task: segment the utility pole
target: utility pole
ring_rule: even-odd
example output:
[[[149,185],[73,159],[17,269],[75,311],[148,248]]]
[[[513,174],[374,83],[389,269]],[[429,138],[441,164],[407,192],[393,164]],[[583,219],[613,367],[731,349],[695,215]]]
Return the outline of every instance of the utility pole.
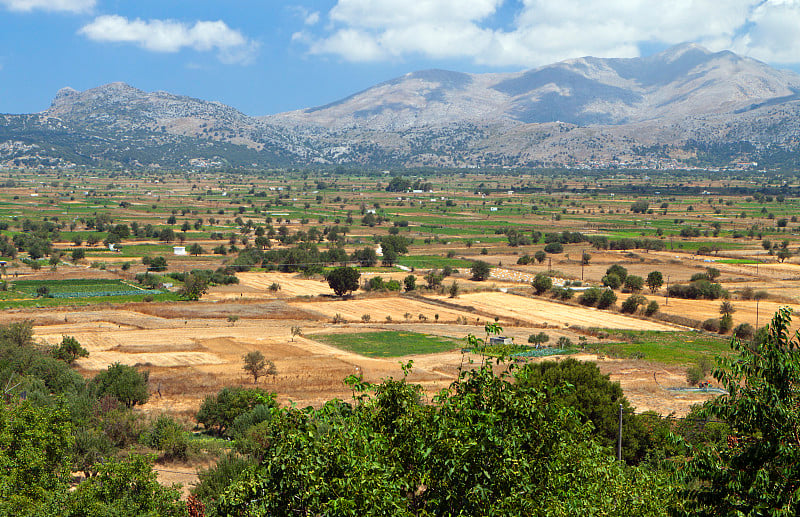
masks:
[[[756,322],[755,326],[756,330],[758,329],[759,309],[759,305],[760,297],[756,297]]]
[[[584,260],[586,252],[585,250],[586,249],[582,250],[581,259],[581,279],[582,283],[584,279],[584,266],[585,260]]]
[[[618,433],[617,456],[618,461],[621,462],[622,460],[622,425],[623,409],[623,405],[619,403],[619,418]]]
[[[670,277],[671,276],[667,275],[667,286],[665,296],[665,305],[668,305],[668,301],[669,295],[668,296],[669,282]]]

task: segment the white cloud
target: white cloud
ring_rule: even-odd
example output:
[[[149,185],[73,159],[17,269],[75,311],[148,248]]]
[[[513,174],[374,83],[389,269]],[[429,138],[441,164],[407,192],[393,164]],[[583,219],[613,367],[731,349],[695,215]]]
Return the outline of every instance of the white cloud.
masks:
[[[258,47],[257,43],[249,40],[238,31],[230,28],[222,21],[198,21],[191,25],[172,20],[132,20],[116,15],[104,15],[97,18],[80,29],[79,33],[94,41],[131,43],[150,51],[161,52],[176,52],[187,47],[199,51],[209,51],[216,50],[220,60],[226,63],[246,63],[252,60]]]
[[[92,10],[96,4],[96,0],[0,0],[0,5],[4,6],[10,10],[15,11],[28,12],[34,10],[58,11],[77,12],[84,12]]]
[[[320,19],[320,14],[317,10],[313,12],[309,13],[305,16],[304,21],[305,25],[314,25],[318,23]]]
[[[466,58],[480,64],[504,66],[534,66],[572,57],[591,55],[605,57],[633,57],[639,55],[639,46],[644,43],[673,44],[689,41],[701,43],[715,50],[727,48],[767,61],[800,63],[800,0],[674,0],[668,3],[650,0],[447,0],[339,0],[327,14],[327,22],[314,33],[304,32],[292,38],[306,44],[310,53],[335,55],[350,61],[373,61],[402,58],[414,55],[432,58]],[[499,23],[497,19],[511,9],[516,9],[512,17]]]

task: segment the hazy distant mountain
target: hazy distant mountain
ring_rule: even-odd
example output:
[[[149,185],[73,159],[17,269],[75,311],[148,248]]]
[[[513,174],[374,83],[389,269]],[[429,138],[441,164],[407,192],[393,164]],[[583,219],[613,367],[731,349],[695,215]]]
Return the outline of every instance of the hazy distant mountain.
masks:
[[[636,164],[658,165],[769,160],[771,156],[792,157],[800,142],[800,76],[727,51],[715,53],[693,44],[683,44],[646,58],[618,59],[578,58],[514,74],[467,74],[442,70],[415,71],[324,106],[257,118],[249,117],[224,104],[159,92],[147,93],[118,82],[82,92],[62,88],[48,110],[36,115],[0,116],[0,161],[41,160],[52,154],[64,162],[110,162],[128,164],[190,165],[199,159],[232,165],[280,163],[359,163],[371,165],[419,165],[438,166]]]
[[[684,44],[647,58],[620,59],[578,58],[515,74],[466,74],[437,70],[410,73],[328,105],[276,115],[265,119],[334,128],[355,127],[374,130],[397,130],[423,126],[456,123],[506,123],[515,124],[561,122],[580,126],[595,125],[617,125],[663,118],[676,119],[701,113],[712,114],[733,112],[765,99],[796,100],[800,77],[793,73],[775,70],[760,62],[728,52],[712,53],[698,45]]]

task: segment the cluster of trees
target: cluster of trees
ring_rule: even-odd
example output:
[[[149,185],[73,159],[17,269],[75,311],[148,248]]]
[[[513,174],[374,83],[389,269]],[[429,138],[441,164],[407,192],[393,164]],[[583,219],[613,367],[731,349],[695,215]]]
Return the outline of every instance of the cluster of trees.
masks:
[[[390,181],[386,188],[386,192],[406,192],[410,190],[414,190],[431,191],[433,188],[432,183],[423,181],[419,179],[413,181],[402,176],[394,176]]]
[[[74,338],[65,336],[59,345],[50,347],[34,343],[31,322],[23,321],[0,328],[0,378],[4,391],[0,408],[0,514],[84,516],[99,515],[186,515],[186,508],[177,489],[160,485],[152,468],[154,457],[123,453],[130,445],[150,440],[156,426],[149,428],[132,408],[148,400],[148,374],[117,362],[87,381],[69,366],[88,354]],[[72,473],[81,470],[88,478],[72,489]]]

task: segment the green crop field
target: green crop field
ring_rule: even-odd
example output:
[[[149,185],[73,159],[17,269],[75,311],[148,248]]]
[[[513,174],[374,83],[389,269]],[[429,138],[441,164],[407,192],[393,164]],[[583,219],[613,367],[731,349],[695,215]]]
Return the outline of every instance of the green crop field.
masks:
[[[39,290],[43,287],[47,289],[47,295],[38,299],[100,298],[105,297],[132,297],[136,300],[148,295],[153,296],[160,294],[164,291],[142,289],[119,280],[109,279],[75,279],[73,280],[23,280],[11,282],[10,290],[26,297],[35,297],[39,294]]]
[[[454,258],[450,258],[432,255],[419,255],[415,256],[403,256],[397,261],[400,265],[417,269],[422,268],[442,268],[446,266],[457,268],[471,268],[472,261]]]
[[[698,332],[623,331],[619,330],[612,330],[610,338],[612,342],[597,344],[597,351],[611,355],[625,357],[638,357],[648,361],[670,364],[690,365],[696,363],[703,357],[712,358],[730,352],[730,338]],[[618,337],[622,337],[625,342],[614,342]]]
[[[463,346],[463,342],[453,339],[406,331],[382,331],[376,332],[318,335],[313,337],[319,341],[346,350],[370,357],[386,358],[417,354],[426,354],[442,352],[459,348]]]

